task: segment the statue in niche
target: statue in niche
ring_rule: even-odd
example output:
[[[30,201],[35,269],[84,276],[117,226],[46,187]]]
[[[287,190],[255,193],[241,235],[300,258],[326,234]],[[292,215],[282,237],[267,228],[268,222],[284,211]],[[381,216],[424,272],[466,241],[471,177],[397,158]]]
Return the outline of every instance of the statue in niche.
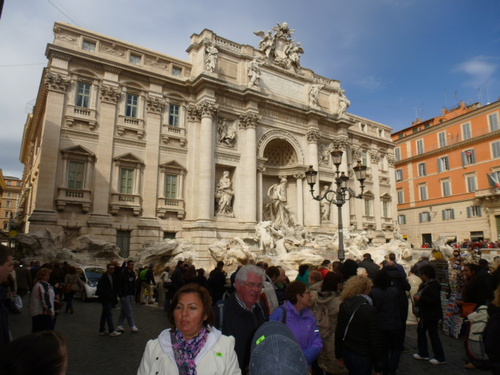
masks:
[[[248,76],[250,77],[249,82],[249,86],[258,86],[261,74],[260,66],[263,64],[262,58],[256,57],[250,63],[248,69]]]
[[[309,90],[309,105],[317,107],[318,105],[318,97],[319,93],[324,86],[325,85],[317,84],[312,84]]]
[[[221,119],[219,120],[218,129],[218,140],[219,144],[222,144],[229,147],[234,147],[236,144],[237,134],[235,126],[233,124],[229,126],[227,124],[226,119]]]
[[[329,145],[324,144],[320,146],[319,161],[320,164],[323,165],[327,165],[329,164],[330,156],[330,145]]]
[[[341,89],[339,95],[339,104],[338,117],[342,117],[344,116],[346,112],[348,107],[350,106],[350,102],[348,99],[345,95],[345,90]]]
[[[222,176],[219,181],[216,188],[217,211],[217,215],[233,217],[233,212],[232,201],[234,194],[232,187],[232,183],[229,175],[229,171],[224,171]]]
[[[266,212],[268,219],[272,221],[275,227],[287,227],[292,228],[295,224],[295,218],[287,202],[287,189],[288,183],[286,177],[281,177],[280,182],[271,186],[268,191],[268,195],[272,202],[266,205]]]
[[[205,66],[207,70],[213,73],[215,70],[218,57],[218,51],[214,44],[208,44],[206,48],[206,51]]]
[[[330,210],[331,204],[327,199],[323,199],[320,203],[321,220],[322,222],[326,222],[330,221]],[[329,187],[328,185],[324,185],[321,193],[320,196],[323,197],[328,193]]]

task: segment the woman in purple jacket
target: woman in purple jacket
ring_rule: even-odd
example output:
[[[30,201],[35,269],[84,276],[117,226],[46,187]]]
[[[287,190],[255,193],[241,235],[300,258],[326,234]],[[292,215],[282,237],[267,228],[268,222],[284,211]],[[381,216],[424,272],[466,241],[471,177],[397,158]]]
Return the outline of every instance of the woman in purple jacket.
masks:
[[[311,309],[312,303],[312,296],[307,284],[301,281],[294,281],[287,286],[287,301],[281,306],[274,311],[270,317],[270,321],[280,321],[286,324],[294,334],[298,341],[310,367],[319,354],[323,346],[316,319]]]

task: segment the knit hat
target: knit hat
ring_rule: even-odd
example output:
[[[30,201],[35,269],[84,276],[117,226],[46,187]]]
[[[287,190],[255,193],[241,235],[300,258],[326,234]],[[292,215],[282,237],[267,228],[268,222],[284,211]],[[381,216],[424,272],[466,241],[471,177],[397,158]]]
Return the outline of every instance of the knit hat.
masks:
[[[286,325],[281,322],[275,321],[270,321],[265,323],[258,329],[254,335],[251,347],[252,349],[249,369],[251,375],[263,374],[284,375],[308,375],[308,367],[307,362],[298,342],[293,333]]]

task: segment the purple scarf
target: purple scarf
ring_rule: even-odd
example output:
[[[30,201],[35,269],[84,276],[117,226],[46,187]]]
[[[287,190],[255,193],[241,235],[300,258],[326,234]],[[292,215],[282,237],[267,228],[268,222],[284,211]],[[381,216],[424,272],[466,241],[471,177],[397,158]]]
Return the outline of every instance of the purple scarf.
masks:
[[[191,339],[186,340],[181,332],[177,330],[171,332],[171,339],[174,356],[180,375],[197,375],[195,359],[198,354],[207,341],[208,333],[205,326],[199,334]]]

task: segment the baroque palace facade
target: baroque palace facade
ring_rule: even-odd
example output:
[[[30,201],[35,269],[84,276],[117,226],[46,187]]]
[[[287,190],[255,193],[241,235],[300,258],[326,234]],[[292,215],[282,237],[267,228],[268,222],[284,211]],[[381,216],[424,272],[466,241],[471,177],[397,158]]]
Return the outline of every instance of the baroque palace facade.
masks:
[[[500,101],[483,106],[478,103],[467,106],[463,102],[455,108],[443,110],[442,116],[423,121],[417,121],[410,127],[393,134],[396,162],[395,166],[398,209],[398,220],[403,237],[417,246],[437,240],[443,234],[447,242],[480,241],[500,241]]]
[[[330,152],[338,148],[344,152],[340,169],[350,177],[349,186],[359,191],[352,169],[360,159],[369,168],[363,199],[352,199],[343,209],[343,224],[354,230],[365,230],[374,241],[384,242],[392,238],[396,215],[393,147],[390,127],[346,112],[349,103],[338,81],[323,77],[300,65],[302,49],[291,37],[293,32],[285,22],[267,33],[254,33],[262,38],[258,49],[227,40],[206,29],[200,34],[193,34],[188,50],[189,62],[64,23],[55,23],[54,42],[47,47],[48,66],[43,71],[36,104],[25,125],[21,156],[25,168],[22,202],[25,232],[34,232],[44,229],[64,233],[68,239],[87,234],[96,238],[117,243],[124,256],[134,255],[145,242],[171,238],[188,239],[200,252],[200,260],[208,260],[207,246],[219,239],[254,236],[256,223],[267,219],[266,208],[271,202],[270,192],[275,184],[286,179],[287,203],[296,224],[313,233],[335,234],[338,217],[334,209],[321,219],[320,203],[312,199],[305,176],[309,164],[320,172],[316,192],[326,185],[334,188],[335,171]]]

